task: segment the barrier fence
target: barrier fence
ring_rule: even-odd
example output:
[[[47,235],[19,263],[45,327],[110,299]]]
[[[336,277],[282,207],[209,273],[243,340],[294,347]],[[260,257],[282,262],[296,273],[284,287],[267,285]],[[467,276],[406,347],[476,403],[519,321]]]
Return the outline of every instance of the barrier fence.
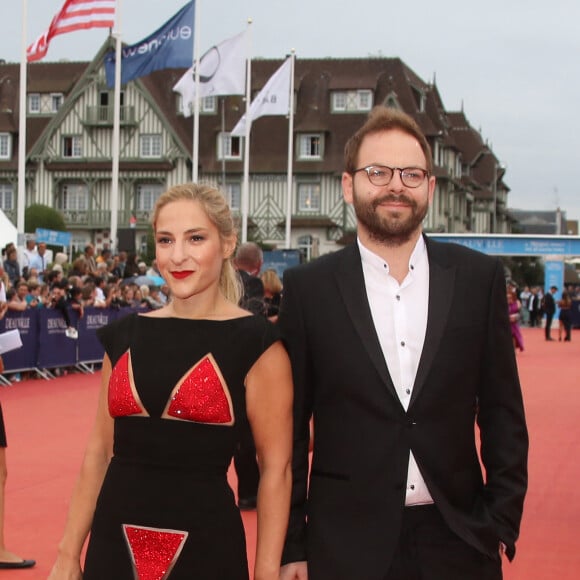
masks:
[[[78,339],[70,339],[64,334],[67,327],[61,311],[50,309],[30,309],[20,312],[9,311],[0,322],[0,333],[18,328],[22,342],[22,347],[3,354],[4,372],[0,377],[0,384],[11,384],[6,375],[18,372],[34,371],[47,380],[54,376],[51,369],[75,366],[83,372],[92,372],[91,365],[102,361],[104,350],[96,334],[97,330],[119,318],[135,312],[144,312],[146,308],[127,307],[114,309],[86,307],[83,316],[79,318],[75,311],[68,309],[71,323],[78,331]]]

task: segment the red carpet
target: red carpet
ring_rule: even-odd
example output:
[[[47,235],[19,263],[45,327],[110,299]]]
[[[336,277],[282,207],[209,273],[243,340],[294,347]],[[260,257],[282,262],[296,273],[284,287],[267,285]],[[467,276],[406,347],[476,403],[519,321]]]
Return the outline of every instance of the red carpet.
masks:
[[[504,566],[505,580],[575,580],[580,575],[580,494],[577,483],[580,479],[580,469],[575,449],[580,438],[580,333],[576,332],[571,343],[545,342],[541,329],[524,329],[525,352],[518,355],[531,441],[530,460],[530,486],[516,559],[513,564]],[[59,539],[63,529],[69,498],[80,464],[87,436],[93,422],[100,376],[75,374],[49,381],[29,380],[10,387],[0,387],[0,395],[8,433],[8,479],[6,503],[6,537],[8,548],[24,557],[37,559],[37,566],[31,570],[0,571],[0,579],[45,579],[54,560]],[[243,513],[248,535],[248,551],[252,563],[255,540],[255,512]],[[235,476],[230,470],[230,482],[235,482]]]

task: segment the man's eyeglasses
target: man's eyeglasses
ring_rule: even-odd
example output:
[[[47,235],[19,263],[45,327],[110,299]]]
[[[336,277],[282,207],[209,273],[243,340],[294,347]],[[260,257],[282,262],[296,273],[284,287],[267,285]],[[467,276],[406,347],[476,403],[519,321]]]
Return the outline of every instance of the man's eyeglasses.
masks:
[[[370,182],[376,186],[385,186],[390,183],[394,175],[395,171],[399,172],[401,181],[406,187],[413,188],[419,187],[430,173],[423,169],[415,167],[399,168],[392,168],[387,166],[377,165],[372,165],[365,167],[353,170],[352,175],[361,171],[365,171]]]

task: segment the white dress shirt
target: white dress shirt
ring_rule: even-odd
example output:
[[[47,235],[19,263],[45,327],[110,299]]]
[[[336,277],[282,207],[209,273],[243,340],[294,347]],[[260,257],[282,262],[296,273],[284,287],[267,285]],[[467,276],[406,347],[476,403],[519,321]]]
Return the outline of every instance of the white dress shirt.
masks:
[[[358,240],[362,261],[362,266],[367,296],[374,324],[390,375],[402,406],[407,411],[411,397],[424,342],[427,323],[429,291],[429,264],[424,240],[422,235],[418,240],[409,260],[409,270],[401,284],[390,274],[389,265],[381,258],[369,250]],[[411,451],[408,468],[405,506],[434,503]]]

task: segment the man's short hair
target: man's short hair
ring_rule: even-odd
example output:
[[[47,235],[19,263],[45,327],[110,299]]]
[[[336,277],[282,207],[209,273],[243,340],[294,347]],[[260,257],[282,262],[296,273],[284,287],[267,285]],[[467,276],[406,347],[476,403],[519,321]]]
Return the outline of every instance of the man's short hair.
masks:
[[[399,130],[417,139],[423,151],[426,161],[426,169],[431,175],[433,168],[433,164],[431,150],[426,138],[418,125],[411,116],[397,109],[383,106],[376,106],[371,111],[365,123],[359,128],[355,134],[350,137],[345,146],[344,155],[344,160],[345,172],[352,174],[357,168],[359,151],[363,139],[368,135],[384,131]]]

